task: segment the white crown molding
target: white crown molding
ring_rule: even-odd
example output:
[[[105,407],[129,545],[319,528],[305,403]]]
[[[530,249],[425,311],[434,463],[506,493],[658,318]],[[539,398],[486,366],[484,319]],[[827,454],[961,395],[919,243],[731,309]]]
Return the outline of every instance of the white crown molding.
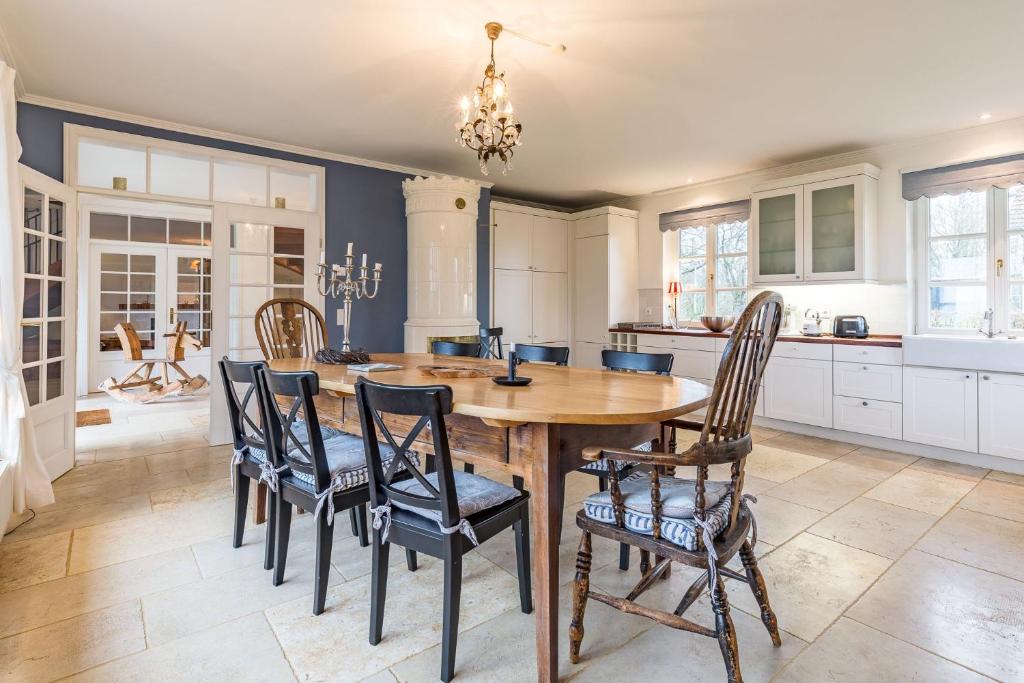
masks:
[[[20,72],[17,68],[10,45],[2,26],[0,24],[0,60],[4,61],[10,67],[15,70],[15,81],[14,83],[16,98],[20,100],[26,95],[26,91],[22,77]]]
[[[325,160],[334,161],[417,176],[450,176],[444,173],[382,162],[248,136],[121,112],[88,105],[31,94],[18,95],[18,100],[27,104],[72,112],[209,138],[233,142]],[[489,188],[494,184],[490,182],[467,178],[463,179],[480,187]]]

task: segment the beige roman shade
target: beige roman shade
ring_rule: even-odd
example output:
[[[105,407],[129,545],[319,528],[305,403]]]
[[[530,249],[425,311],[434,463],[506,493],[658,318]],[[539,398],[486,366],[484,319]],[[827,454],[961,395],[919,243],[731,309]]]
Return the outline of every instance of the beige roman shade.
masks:
[[[1024,153],[991,159],[963,163],[933,169],[904,173],[902,177],[902,197],[911,202],[923,196],[931,198],[945,194],[956,194],[968,191],[983,191],[990,187],[1006,188],[1024,182]]]
[[[659,215],[659,227],[662,232],[696,226],[717,223],[740,221],[749,219],[750,211],[750,200],[745,200],[693,208],[663,214]]]

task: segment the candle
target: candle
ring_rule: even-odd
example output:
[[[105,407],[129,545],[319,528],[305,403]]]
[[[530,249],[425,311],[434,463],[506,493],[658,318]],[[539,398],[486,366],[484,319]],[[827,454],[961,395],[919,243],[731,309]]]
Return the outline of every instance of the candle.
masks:
[[[367,267],[367,254],[363,252],[362,257],[361,266],[364,271]]]
[[[325,264],[325,251],[321,249],[320,254],[320,259],[319,263],[321,264]]]
[[[351,257],[353,256],[353,244],[352,242],[348,242],[347,247],[347,251],[346,256]]]
[[[382,264],[378,262],[374,264],[374,271],[380,271],[382,268]]]

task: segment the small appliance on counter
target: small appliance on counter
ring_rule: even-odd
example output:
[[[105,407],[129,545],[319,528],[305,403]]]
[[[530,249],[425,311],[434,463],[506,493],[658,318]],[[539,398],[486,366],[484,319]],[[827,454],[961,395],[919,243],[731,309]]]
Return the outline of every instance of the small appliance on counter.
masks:
[[[836,337],[851,338],[867,338],[869,334],[869,327],[864,316],[858,315],[838,315],[834,318],[833,329],[833,334]]]
[[[801,326],[800,332],[805,336],[819,337],[824,333],[823,321],[829,317],[827,311],[822,313],[815,309],[806,309],[804,316],[804,320]]]

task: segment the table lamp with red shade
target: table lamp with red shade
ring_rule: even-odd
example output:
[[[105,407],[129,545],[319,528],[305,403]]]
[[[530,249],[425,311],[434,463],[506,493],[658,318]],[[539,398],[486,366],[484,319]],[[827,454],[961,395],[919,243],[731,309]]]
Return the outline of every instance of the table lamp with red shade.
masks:
[[[678,302],[679,294],[682,293],[682,287],[680,281],[670,281],[668,285],[667,293],[673,297],[672,316],[672,325],[674,328],[678,327]]]

